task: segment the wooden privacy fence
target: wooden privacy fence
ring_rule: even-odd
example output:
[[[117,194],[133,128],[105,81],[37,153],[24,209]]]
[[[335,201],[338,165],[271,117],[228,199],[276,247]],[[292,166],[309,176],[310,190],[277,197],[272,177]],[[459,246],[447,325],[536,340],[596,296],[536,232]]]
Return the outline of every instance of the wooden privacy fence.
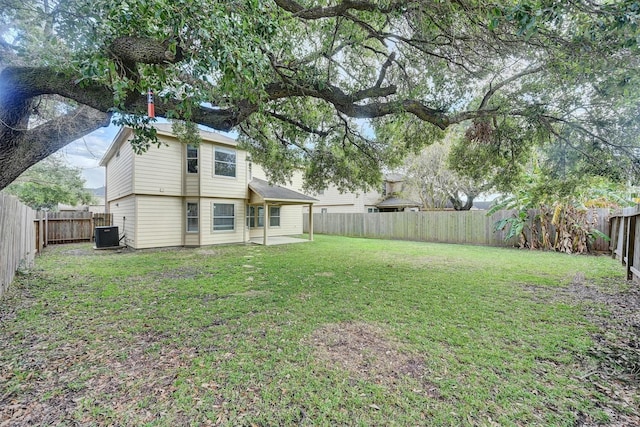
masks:
[[[633,280],[640,283],[640,221],[637,220],[640,216],[640,205],[635,207],[624,209],[611,215],[610,220],[610,237],[611,241],[612,257],[620,260],[626,269],[627,280]]]
[[[519,241],[517,237],[504,241],[508,230],[495,231],[495,222],[510,217],[517,211],[504,210],[487,217],[487,211],[440,211],[377,213],[317,213],[313,215],[313,233],[360,237],[449,243],[468,244],[492,246],[514,246]],[[608,209],[596,209],[598,223],[596,227],[606,235],[608,232]],[[596,251],[609,251],[609,244],[603,239],[597,239],[593,246]],[[310,231],[307,215],[303,215],[303,226],[304,232]]]
[[[37,221],[44,225],[37,225],[38,229],[43,228],[42,234],[44,237],[44,245],[66,243],[92,241],[94,237],[94,229],[98,226],[108,226],[112,225],[112,214],[103,214],[81,211],[67,211],[63,212],[38,212],[38,216]]]
[[[18,199],[0,192],[0,297],[3,295],[15,276],[15,272],[22,266],[29,267],[33,264],[36,251],[36,244],[35,229],[33,225],[36,215],[35,211],[19,202]]]

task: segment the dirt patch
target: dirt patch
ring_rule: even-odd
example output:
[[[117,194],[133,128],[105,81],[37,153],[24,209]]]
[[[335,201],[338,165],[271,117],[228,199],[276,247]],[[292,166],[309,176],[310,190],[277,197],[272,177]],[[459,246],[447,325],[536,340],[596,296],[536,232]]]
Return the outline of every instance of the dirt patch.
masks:
[[[390,338],[381,327],[376,326],[365,323],[351,322],[326,325],[316,330],[309,339],[309,344],[313,346],[319,359],[325,361],[329,367],[339,366],[347,371],[355,378],[373,382],[389,387],[394,387],[404,378],[408,377],[418,381],[424,387],[424,392],[433,397],[438,397],[439,393],[436,387],[425,378],[425,368],[424,361],[414,355],[403,352],[401,343]]]
[[[640,385],[640,284],[611,279],[607,281],[593,282],[586,281],[583,275],[577,274],[569,286],[557,289],[537,288],[526,288],[533,293],[533,298],[539,301],[559,302],[582,307],[588,320],[598,327],[598,331],[592,335],[596,344],[590,354],[600,361],[602,371],[619,377],[624,380]]]
[[[164,270],[160,269],[146,273],[147,274],[131,276],[125,279],[127,283],[146,283],[151,281],[172,280],[197,279],[207,278],[215,276],[217,273],[217,269],[207,269],[200,267],[175,267],[177,268],[166,269]]]
[[[179,267],[177,268],[173,268],[169,270],[157,272],[158,277],[162,279],[192,279],[206,277],[212,277],[215,273],[211,271],[206,271],[200,268],[194,267]]]
[[[220,250],[210,249],[198,249],[197,252],[197,254],[201,255],[212,256],[217,256],[221,254],[221,252]]]
[[[314,276],[323,277],[334,277],[335,275],[335,273],[333,272],[319,272],[314,274],[316,275]]]
[[[0,398],[0,426],[42,425],[58,425],[62,424],[81,425],[85,423],[108,425],[112,424],[114,415],[126,413],[133,424],[141,424],[160,420],[162,415],[145,410],[160,402],[169,402],[176,388],[174,384],[178,371],[188,365],[195,354],[195,349],[187,348],[166,347],[162,345],[162,336],[150,332],[139,336],[134,345],[123,345],[120,350],[101,351],[89,348],[81,343],[67,347],[55,354],[42,354],[44,363],[31,366],[15,366],[0,370],[0,383],[11,384]],[[14,375],[25,375],[26,377],[18,379]]]
[[[614,405],[601,408],[611,419],[610,425],[623,426],[640,425],[640,415],[638,410],[625,413],[616,408],[637,408],[640,395],[640,284],[616,279],[601,280],[597,282],[587,280],[579,273],[574,276],[571,285],[561,288],[526,287],[535,301],[542,302],[561,303],[581,306],[588,321],[597,326],[597,331],[592,334],[594,345],[588,352],[588,357],[582,359],[583,369],[588,372],[581,379],[592,383],[599,392],[607,396]],[[594,425],[586,419],[578,425]]]
[[[269,295],[273,292],[266,290],[249,290],[244,292],[231,294],[231,296],[239,297],[244,298],[253,298],[264,297]]]

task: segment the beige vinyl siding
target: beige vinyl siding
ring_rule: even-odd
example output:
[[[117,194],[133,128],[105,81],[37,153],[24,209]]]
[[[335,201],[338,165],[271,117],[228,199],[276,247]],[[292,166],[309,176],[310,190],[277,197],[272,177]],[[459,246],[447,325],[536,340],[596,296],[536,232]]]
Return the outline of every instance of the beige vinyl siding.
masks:
[[[201,226],[201,245],[223,244],[236,243],[242,243],[248,236],[245,232],[245,205],[244,200],[232,199],[208,198],[200,198]],[[235,218],[233,231],[213,231],[213,203],[234,204],[234,214]]]
[[[200,178],[199,174],[185,174],[185,196],[199,196],[200,192],[200,187],[199,182]]]
[[[290,182],[283,183],[279,183],[276,185],[290,189],[297,192],[305,194],[303,190],[303,183],[304,181],[302,172],[298,171],[293,173]],[[252,178],[256,178],[268,181],[266,173],[260,164],[252,163]]]
[[[159,137],[163,143],[160,147],[151,146],[145,154],[135,156],[135,184],[134,189],[137,194],[150,194],[168,196],[181,196],[183,191],[182,180],[185,159],[183,157],[184,145],[176,140],[165,137]]]
[[[280,208],[280,227],[268,227],[268,236],[281,236],[303,234],[302,225],[303,205],[282,205]],[[263,237],[264,233],[263,227],[256,227],[249,230],[250,238],[259,238]]]
[[[326,208],[328,213],[359,213],[366,212],[366,206],[372,206],[381,200],[381,194],[377,192],[357,193],[346,192],[341,194],[335,186],[331,186],[325,190],[323,194],[313,194],[312,196],[319,201],[314,204],[314,211],[320,213],[322,208]]]
[[[147,248],[177,246],[183,245],[183,233],[186,228],[184,211],[185,205],[181,197],[172,197],[164,196],[136,196],[137,230],[137,235],[136,248]]]
[[[268,232],[270,236],[302,234],[302,205],[284,205],[280,207],[280,227],[269,227]]]
[[[248,197],[248,190],[246,152],[229,146],[216,144],[207,143],[201,145],[200,155],[201,195],[204,197],[214,197],[234,199],[244,199]],[[232,150],[236,152],[236,177],[218,176],[214,175],[214,150],[216,146],[228,150]]]
[[[280,227],[268,227],[268,235],[272,236],[291,235],[302,234],[302,219],[303,207],[308,211],[308,205],[280,205]],[[280,183],[278,185],[304,194],[303,188],[303,176],[302,172],[295,172],[291,178],[291,181],[284,184]],[[252,166],[252,177],[265,180],[269,180],[268,179],[264,170],[260,165],[254,163]],[[263,237],[263,227],[250,229],[250,238],[258,238]],[[259,203],[259,196],[252,192],[252,198],[251,203]]]
[[[291,183],[287,183],[286,187],[303,194],[305,194],[305,192],[303,188],[304,181],[302,172],[295,172],[292,177],[291,179]]]
[[[133,190],[133,185],[134,163],[133,159],[134,153],[128,141],[124,141],[119,148],[106,165],[106,192],[105,199],[109,201],[121,198],[132,194]]]
[[[314,204],[314,213],[322,213],[325,208],[327,213],[363,213],[364,207],[357,206],[352,204],[350,205],[329,205],[323,204],[317,203],[319,204]],[[308,209],[305,211],[308,212]]]
[[[109,211],[112,215],[113,221],[113,225],[118,227],[119,237],[125,236],[121,243],[136,249],[136,240],[135,231],[136,225],[135,196],[130,196],[108,203]]]
[[[264,170],[261,165],[257,164],[258,163],[253,163],[252,166],[251,176],[252,178],[256,178],[269,181]]]

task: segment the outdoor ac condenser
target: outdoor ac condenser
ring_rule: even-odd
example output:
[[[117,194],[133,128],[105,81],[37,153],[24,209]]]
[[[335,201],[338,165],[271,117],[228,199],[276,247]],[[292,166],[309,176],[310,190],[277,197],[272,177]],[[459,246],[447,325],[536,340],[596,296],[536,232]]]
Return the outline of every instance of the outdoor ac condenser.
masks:
[[[101,248],[119,246],[119,235],[117,226],[102,226],[98,227],[95,227],[95,242],[96,248]]]

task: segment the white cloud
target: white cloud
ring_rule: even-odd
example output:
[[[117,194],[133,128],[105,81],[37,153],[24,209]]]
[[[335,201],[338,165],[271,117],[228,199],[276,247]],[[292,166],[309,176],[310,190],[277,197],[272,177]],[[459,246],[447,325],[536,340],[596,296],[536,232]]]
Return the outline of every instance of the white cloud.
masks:
[[[105,176],[104,168],[99,166],[99,162],[113,140],[119,128],[113,124],[108,127],[101,128],[66,146],[59,151],[67,160],[71,166],[81,168],[83,177],[86,181],[86,187],[91,188],[96,188],[104,186]]]

